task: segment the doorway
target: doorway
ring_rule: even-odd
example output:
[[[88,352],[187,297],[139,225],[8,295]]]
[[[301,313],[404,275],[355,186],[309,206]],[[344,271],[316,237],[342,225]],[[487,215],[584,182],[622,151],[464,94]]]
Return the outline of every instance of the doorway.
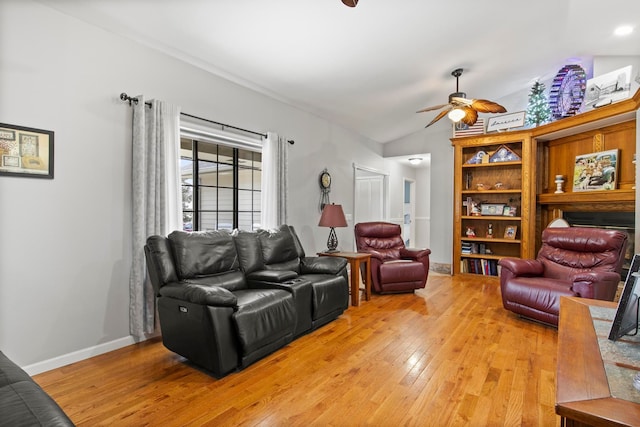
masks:
[[[406,247],[413,247],[415,240],[415,228],[413,224],[416,213],[415,202],[415,180],[404,178],[403,183],[404,192],[403,196],[404,200],[403,209],[403,239]]]
[[[389,173],[375,169],[360,165],[354,164],[354,225],[360,222],[381,221],[386,221],[388,217],[388,179]]]

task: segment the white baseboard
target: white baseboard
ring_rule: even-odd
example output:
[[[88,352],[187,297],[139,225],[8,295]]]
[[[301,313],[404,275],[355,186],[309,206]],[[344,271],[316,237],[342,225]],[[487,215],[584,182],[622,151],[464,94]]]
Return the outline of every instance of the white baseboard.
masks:
[[[142,341],[135,339],[132,335],[118,339],[76,351],[37,363],[22,367],[29,375],[34,375],[64,366],[121,348]]]

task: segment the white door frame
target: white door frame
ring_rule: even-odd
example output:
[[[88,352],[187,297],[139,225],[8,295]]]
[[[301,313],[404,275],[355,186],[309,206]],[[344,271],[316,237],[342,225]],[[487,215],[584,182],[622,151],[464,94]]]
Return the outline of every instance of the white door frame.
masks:
[[[353,167],[354,171],[353,176],[353,210],[354,226],[357,216],[357,212],[358,208],[355,203],[356,197],[356,189],[357,171],[363,171],[380,175],[383,177],[383,213],[384,217],[383,220],[387,221],[390,215],[389,196],[389,178],[390,172],[381,170],[366,166],[353,163]]]

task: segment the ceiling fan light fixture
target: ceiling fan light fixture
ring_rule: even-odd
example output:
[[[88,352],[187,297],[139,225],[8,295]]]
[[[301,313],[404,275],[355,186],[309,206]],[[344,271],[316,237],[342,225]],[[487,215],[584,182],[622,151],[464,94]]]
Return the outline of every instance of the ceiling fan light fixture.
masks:
[[[459,108],[453,108],[448,114],[448,118],[455,123],[457,123],[464,118],[466,114],[465,111]]]
[[[349,7],[355,7],[357,5],[358,1],[359,0],[342,0],[343,4],[344,4]]]

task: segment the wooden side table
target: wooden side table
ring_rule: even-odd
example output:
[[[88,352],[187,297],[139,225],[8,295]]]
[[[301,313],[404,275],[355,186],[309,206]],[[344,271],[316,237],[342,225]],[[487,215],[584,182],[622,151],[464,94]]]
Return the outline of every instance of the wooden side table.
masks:
[[[351,291],[351,302],[352,306],[359,306],[359,297],[360,291],[359,287],[360,277],[360,271],[361,263],[364,263],[366,273],[363,279],[365,287],[365,300],[369,301],[371,293],[371,266],[370,261],[371,255],[366,253],[343,252],[339,251],[335,252],[321,252],[317,254],[320,256],[344,257],[349,263],[351,271],[350,277]]]

